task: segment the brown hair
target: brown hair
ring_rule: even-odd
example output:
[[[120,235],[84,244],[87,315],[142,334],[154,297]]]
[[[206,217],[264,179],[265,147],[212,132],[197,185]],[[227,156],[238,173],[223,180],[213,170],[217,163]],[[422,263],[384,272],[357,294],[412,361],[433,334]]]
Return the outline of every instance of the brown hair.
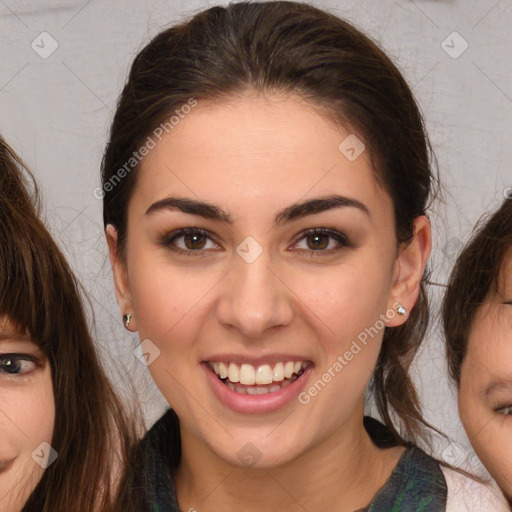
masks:
[[[16,154],[0,136],[0,274],[0,316],[5,317],[21,332],[27,332],[35,343],[39,345],[48,358],[51,368],[56,414],[52,445],[58,454],[57,459],[48,467],[23,508],[25,512],[55,512],[75,510],[81,512],[95,512],[121,510],[122,496],[130,485],[125,473],[135,433],[101,367],[88,329],[78,285],[65,259],[39,217],[39,199],[34,179]],[[116,500],[121,503],[114,507]]]
[[[442,313],[445,334],[448,365],[450,375],[458,386],[460,382],[461,367],[467,351],[468,339],[477,310],[490,294],[499,290],[499,276],[508,252],[512,247],[512,199],[505,199],[500,208],[488,219],[481,219],[478,230],[459,256],[450,277],[447,290],[444,297]]]
[[[433,184],[437,180],[431,168],[432,158],[429,143],[418,107],[410,90],[397,68],[376,44],[344,20],[307,4],[280,1],[276,2],[244,2],[209,8],[187,21],[161,32],[137,55],[118,103],[102,164],[103,214],[105,225],[112,224],[117,228],[120,256],[124,254],[128,204],[136,183],[138,165],[127,171],[126,165],[151,133],[169,116],[192,99],[198,102],[214,101],[237,96],[248,90],[296,94],[321,110],[328,120],[352,129],[363,138],[378,180],[391,197],[394,205],[397,244],[407,244],[413,236],[413,219],[425,214]],[[421,433],[424,422],[416,392],[408,373],[409,366],[423,339],[428,319],[428,306],[423,283],[420,296],[405,325],[385,330],[382,348],[373,380],[377,406],[385,424],[390,428],[396,441],[403,443],[405,437],[414,439]],[[401,424],[397,429],[391,419],[394,410]]]

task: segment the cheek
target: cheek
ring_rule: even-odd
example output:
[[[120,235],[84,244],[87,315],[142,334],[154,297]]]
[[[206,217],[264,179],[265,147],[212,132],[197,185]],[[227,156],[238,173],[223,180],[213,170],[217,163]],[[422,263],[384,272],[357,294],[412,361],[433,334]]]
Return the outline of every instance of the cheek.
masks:
[[[486,425],[479,431],[475,433],[475,437],[471,439],[472,445],[481,461],[489,472],[498,482],[502,486],[504,486],[512,496],[512,417],[503,417],[496,416],[493,420]]]
[[[48,375],[37,384],[32,387],[21,392],[17,404],[24,404],[17,409],[15,416],[16,424],[23,430],[27,444],[36,447],[42,442],[46,442],[51,443],[54,428],[55,416],[55,409],[51,377]]]
[[[51,445],[54,427],[55,413],[51,381],[43,382],[34,387],[27,387],[0,391],[0,460],[5,462],[12,461],[11,466],[4,474],[0,474],[0,500],[5,504],[9,503],[13,508],[8,510],[21,510],[28,497],[42,477],[45,470],[43,465],[38,464],[37,454],[43,462],[46,451],[40,444],[44,442]]]
[[[325,330],[338,337],[356,337],[360,332],[373,327],[380,314],[385,313],[391,284],[391,273],[377,251],[361,251],[352,263],[324,266],[312,264],[281,263],[274,270],[275,274],[268,272],[268,279],[277,292],[299,312],[301,317],[324,325]],[[153,249],[147,252],[134,250],[129,266],[133,309],[141,338],[153,337],[158,341],[180,331],[179,324],[187,324],[188,338],[200,325],[195,323],[190,327],[191,319],[203,317],[215,308],[215,303],[224,298],[227,287],[230,298],[245,292],[235,285],[228,283],[234,265],[225,262],[190,266],[176,266],[165,260],[165,253],[156,256]],[[174,336],[174,343],[179,343],[181,336]]]
[[[391,276],[386,276],[383,269],[375,265],[367,264],[362,256],[357,264],[349,264],[331,268],[327,271],[312,273],[296,271],[290,272],[286,282],[297,298],[297,304],[301,311],[301,316],[319,325],[323,324],[326,335],[331,338],[337,350],[342,349],[358,338],[364,342],[374,338],[380,338],[384,325],[380,315],[395,314],[386,310],[390,290]]]
[[[478,375],[474,369],[467,366],[463,366],[458,400],[459,414],[466,433],[476,453],[489,472],[497,479],[507,478],[512,482],[512,418],[508,416],[495,414],[479,397],[481,392],[476,379],[469,377]]]
[[[52,441],[56,415],[52,384],[50,378],[49,379],[42,388],[38,397],[33,402],[33,406],[31,409],[33,413],[29,423],[28,427],[32,434],[32,438],[40,443],[45,442],[51,444]]]
[[[184,400],[183,387],[192,387],[196,384],[188,381],[191,369],[196,369],[199,358],[194,346],[211,333],[209,327],[215,320],[215,316],[212,312],[212,298],[215,294],[215,286],[222,278],[226,271],[189,269],[173,266],[164,262],[141,264],[134,257],[131,268],[135,269],[134,276],[130,281],[134,316],[136,320],[139,337],[150,358],[149,371],[155,383],[173,408],[183,410],[188,404],[179,405]],[[207,335],[201,335],[202,329]]]
[[[490,418],[490,412],[479,398],[478,373],[473,365],[468,363],[468,356],[466,356],[461,369],[461,375],[458,396],[458,408],[460,419],[469,438],[472,439],[485,423],[489,422]]]
[[[458,404],[459,416],[467,436],[476,451],[477,449],[478,437],[479,435],[481,440],[485,435],[483,428],[492,429],[492,418],[484,406],[475,399],[475,396],[466,392],[461,395],[459,393]]]
[[[376,271],[371,268],[363,272],[353,264],[325,269],[281,266],[277,273],[282,282],[281,291],[288,301],[297,303],[298,307],[306,307],[336,333],[345,333],[353,327],[362,330],[373,325],[380,314],[385,312],[391,280],[384,277],[382,271]],[[142,259],[130,280],[134,311],[139,331],[167,333],[189,315],[196,316],[208,309],[222,292],[224,278],[228,277],[230,270],[228,265],[207,267],[194,269],[163,264],[145,264]],[[269,272],[268,278],[279,287],[278,279]]]
[[[215,269],[210,271],[186,269],[164,264],[157,265],[153,264],[149,265],[138,265],[142,270],[136,273],[136,277],[130,280],[134,315],[137,320],[137,328],[142,339],[148,337],[154,339],[156,343],[172,339],[174,344],[183,338],[175,334],[183,330],[181,326],[182,322],[187,325],[187,337],[191,337],[199,325],[193,322],[190,326],[189,320],[202,316],[205,308],[208,304],[208,295],[222,277]]]
[[[45,376],[23,385],[6,387],[0,391],[0,459],[6,459],[17,458],[19,464],[25,465],[28,469],[34,466],[34,470],[38,469],[32,463],[31,454],[41,443],[46,442],[51,444],[53,435],[55,416],[55,410],[51,378],[49,370]]]

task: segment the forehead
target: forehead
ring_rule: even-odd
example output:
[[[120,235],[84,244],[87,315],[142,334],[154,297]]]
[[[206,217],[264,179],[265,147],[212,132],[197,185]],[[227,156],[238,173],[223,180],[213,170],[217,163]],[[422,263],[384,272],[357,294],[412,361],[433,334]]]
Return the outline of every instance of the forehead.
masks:
[[[137,182],[137,191],[147,204],[172,192],[232,205],[233,209],[254,207],[263,198],[267,204],[293,202],[308,195],[332,193],[337,190],[365,201],[373,208],[390,210],[391,200],[377,182],[367,151],[363,151],[356,159],[351,160],[338,148],[346,139],[360,141],[359,150],[365,142],[349,129],[333,125],[318,108],[296,96],[247,94],[242,97],[222,102],[198,103],[156,146],[143,160]]]
[[[27,344],[31,344],[39,345],[31,337],[29,333],[25,330],[19,327],[6,316],[0,316],[0,345],[4,342],[11,340],[15,340],[18,342],[22,342]]]
[[[8,317],[4,315],[0,315],[0,336],[15,335],[19,335],[23,334],[20,328],[15,325]]]

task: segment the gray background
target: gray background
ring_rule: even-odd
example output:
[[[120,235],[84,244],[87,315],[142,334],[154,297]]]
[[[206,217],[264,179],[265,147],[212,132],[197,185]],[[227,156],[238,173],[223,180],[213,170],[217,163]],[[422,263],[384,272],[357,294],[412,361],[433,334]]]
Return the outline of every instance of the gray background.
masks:
[[[118,389],[130,398],[134,387],[143,406],[148,426],[159,416],[165,404],[133,353],[138,339],[123,330],[115,299],[101,220],[101,203],[92,193],[99,184],[99,165],[115,104],[134,56],[150,38],[163,28],[205,7],[228,2],[187,1],[71,1],[0,0],[0,131],[34,171],[43,192],[46,220],[83,284],[91,300],[91,322],[105,364]],[[454,259],[482,212],[497,207],[507,187],[512,187],[512,93],[510,56],[512,52],[512,0],[416,1],[312,1],[315,6],[326,8],[350,20],[379,42],[401,69],[420,102],[439,163],[445,196],[435,204],[431,216],[435,232],[431,293],[435,310]],[[478,465],[459,422],[454,394],[446,377],[442,337],[435,321],[414,371],[427,419],[450,436],[454,442],[436,439],[434,453],[453,463],[470,463],[475,469]],[[51,44],[59,46],[50,56]]]

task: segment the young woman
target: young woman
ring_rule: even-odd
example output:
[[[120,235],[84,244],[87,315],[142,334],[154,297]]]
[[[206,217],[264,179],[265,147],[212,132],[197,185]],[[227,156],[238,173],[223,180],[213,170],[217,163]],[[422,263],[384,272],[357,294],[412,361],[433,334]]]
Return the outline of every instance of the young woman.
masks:
[[[427,139],[416,103],[398,70],[378,47],[348,23],[308,5],[291,2],[246,2],[211,8],[157,35],[136,57],[116,111],[102,167],[104,217],[119,304],[127,329],[138,332],[150,373],[172,408],[156,423],[142,444],[146,457],[139,467],[149,495],[140,510],[349,511],[445,511],[450,500],[447,478],[437,462],[415,446],[425,426],[408,368],[422,341],[428,314],[423,278],[431,246],[431,232],[426,210],[433,182]],[[363,416],[365,390],[370,382],[384,424]]]
[[[482,462],[504,491],[512,506],[512,333],[512,200],[506,199],[502,205],[480,228],[459,257],[450,279],[444,302],[443,315],[450,374],[458,387],[460,416],[470,441]]]
[[[101,368],[89,334],[77,284],[62,254],[39,218],[37,192],[30,196],[27,178],[32,179],[20,160],[0,137],[0,484],[0,511],[5,512],[62,512],[67,511],[87,512],[131,510],[123,497],[130,485],[130,461],[128,457],[134,437],[131,427]]]

